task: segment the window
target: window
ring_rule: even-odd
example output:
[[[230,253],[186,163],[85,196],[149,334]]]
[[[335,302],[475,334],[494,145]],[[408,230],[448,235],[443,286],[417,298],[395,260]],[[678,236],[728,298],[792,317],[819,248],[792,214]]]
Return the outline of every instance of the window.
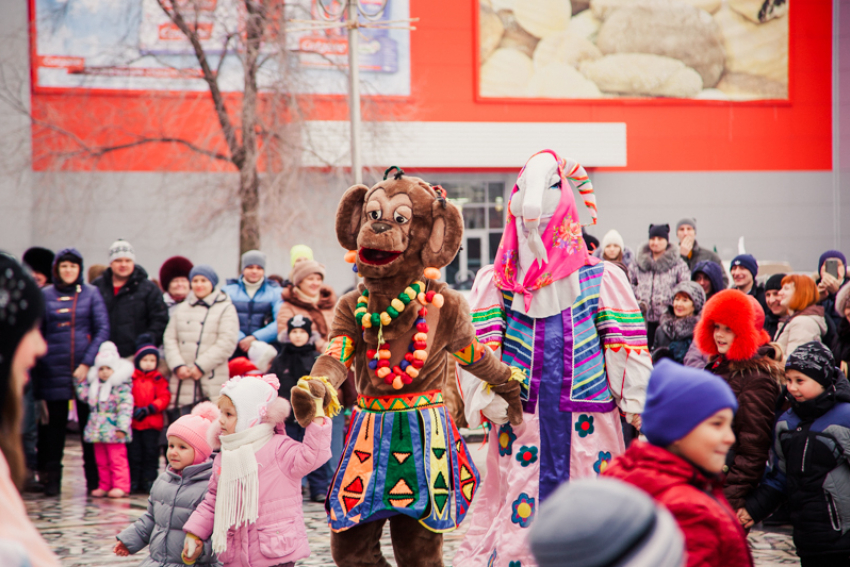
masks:
[[[462,210],[464,222],[464,233],[461,250],[449,266],[445,268],[446,282],[456,289],[471,289],[475,275],[479,269],[494,262],[504,228],[509,191],[513,188],[516,176],[507,174],[479,175],[458,175],[442,179],[429,179],[430,183],[438,184],[445,188],[449,199]]]

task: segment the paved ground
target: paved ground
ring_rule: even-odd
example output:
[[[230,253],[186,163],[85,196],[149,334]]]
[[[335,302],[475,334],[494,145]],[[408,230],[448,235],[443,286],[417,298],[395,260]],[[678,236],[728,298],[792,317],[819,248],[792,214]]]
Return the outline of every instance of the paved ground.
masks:
[[[126,558],[116,557],[111,551],[115,543],[115,535],[145,512],[147,499],[139,496],[121,500],[95,499],[86,496],[82,468],[81,448],[77,439],[70,436],[65,455],[65,473],[61,498],[47,498],[31,495],[25,496],[28,511],[36,526],[67,567],[107,567],[139,564],[146,555],[146,551]],[[799,565],[789,533],[786,529],[768,532],[754,530],[749,536],[757,566],[764,567]],[[305,502],[304,511],[313,555],[309,559],[299,562],[298,566],[333,566],[330,558],[328,530],[323,506]],[[445,561],[449,565],[464,534],[468,521],[458,531],[445,535]],[[471,447],[474,459],[483,469],[483,453],[476,445]],[[394,566],[387,530],[385,530],[384,553]]]

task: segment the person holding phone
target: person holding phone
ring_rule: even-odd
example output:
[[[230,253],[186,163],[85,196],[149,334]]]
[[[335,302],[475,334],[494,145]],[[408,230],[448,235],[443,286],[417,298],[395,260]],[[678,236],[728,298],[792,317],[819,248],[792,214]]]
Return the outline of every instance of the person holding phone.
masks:
[[[841,319],[835,311],[835,304],[836,296],[840,288],[850,280],[847,276],[846,257],[842,252],[835,250],[829,250],[820,255],[818,266],[819,277],[816,282],[818,287],[819,297],[819,303],[823,306],[826,316],[830,318],[834,328],[838,327]]]

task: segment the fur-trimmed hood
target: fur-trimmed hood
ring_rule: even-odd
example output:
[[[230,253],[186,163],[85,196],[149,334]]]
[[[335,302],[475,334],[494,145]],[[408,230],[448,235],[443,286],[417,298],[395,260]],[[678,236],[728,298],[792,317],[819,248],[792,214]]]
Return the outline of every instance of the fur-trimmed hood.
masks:
[[[649,247],[649,242],[642,246],[638,252],[636,262],[638,266],[641,270],[655,272],[665,272],[673,268],[680,259],[678,251],[672,244],[669,244],[666,250],[658,260],[653,259],[652,253]]]
[[[751,359],[756,353],[762,341],[760,330],[755,327],[755,312],[752,304],[745,294],[735,289],[730,289],[719,292],[706,302],[701,319],[695,330],[694,338],[699,348],[704,354],[715,356],[719,354],[713,337],[715,325],[720,324],[729,327],[736,336],[725,357],[732,361],[745,361]]]
[[[662,317],[660,321],[660,326],[664,333],[672,340],[677,340],[688,339],[693,337],[696,327],[700,319],[700,315],[692,315],[681,318],[676,317],[673,313],[673,309],[671,306],[666,313]]]

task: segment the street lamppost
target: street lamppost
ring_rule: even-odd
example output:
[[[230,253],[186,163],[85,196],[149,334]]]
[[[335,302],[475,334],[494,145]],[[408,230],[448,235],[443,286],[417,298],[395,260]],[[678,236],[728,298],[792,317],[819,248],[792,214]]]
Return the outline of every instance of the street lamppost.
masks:
[[[384,29],[416,29],[408,24],[418,21],[418,17],[398,20],[381,20],[389,0],[382,0],[378,9],[367,10],[363,4],[363,0],[332,0],[329,6],[325,5],[324,0],[315,0],[321,20],[303,20],[293,19],[289,21],[299,26],[288,31],[310,31],[339,28],[348,28],[349,93],[351,166],[355,184],[363,183],[362,170],[361,141],[361,114],[359,68],[359,28]],[[367,21],[361,22],[361,16]],[[341,20],[345,13],[346,19]]]

